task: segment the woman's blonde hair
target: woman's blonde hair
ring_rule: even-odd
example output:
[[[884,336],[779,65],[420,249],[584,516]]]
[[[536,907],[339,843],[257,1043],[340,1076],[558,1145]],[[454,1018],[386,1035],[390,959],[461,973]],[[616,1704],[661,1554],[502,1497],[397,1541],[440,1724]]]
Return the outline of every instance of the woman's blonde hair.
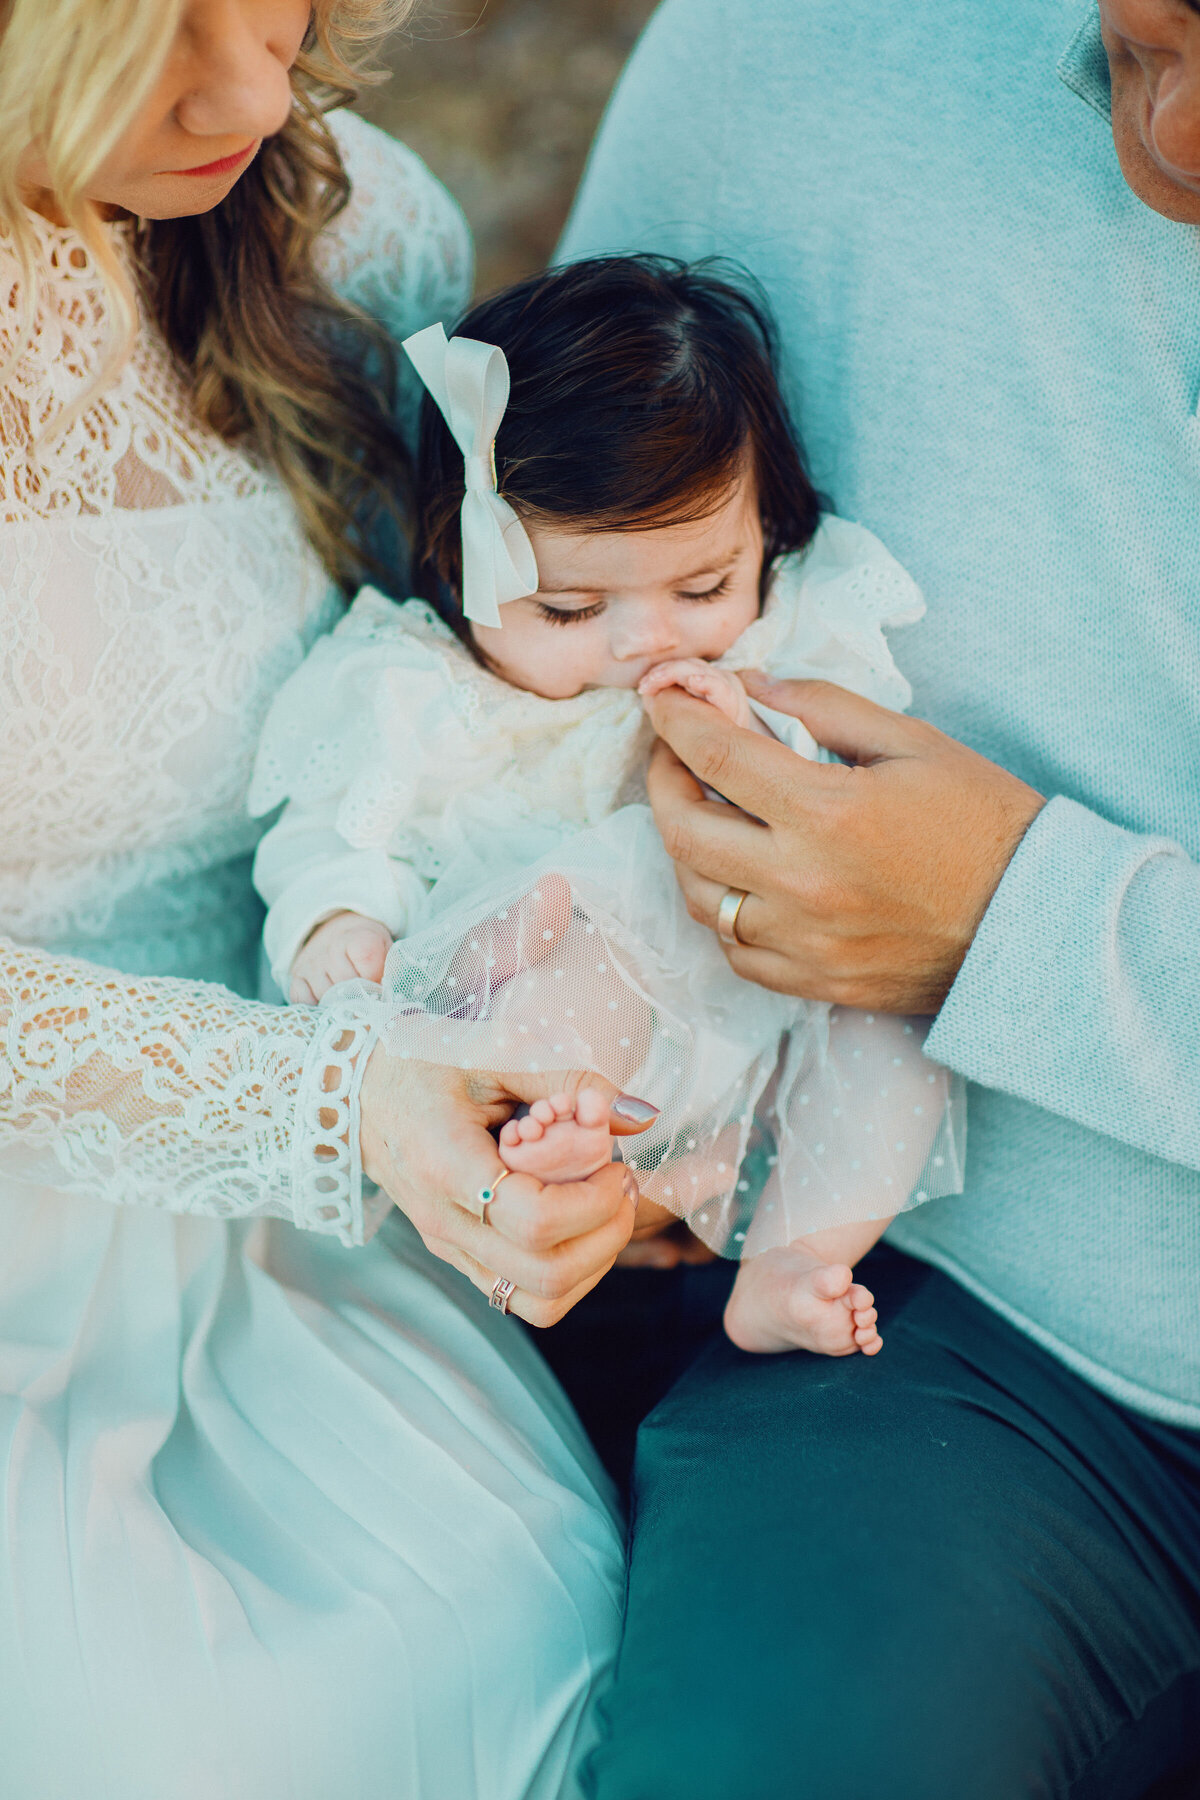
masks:
[[[372,48],[409,13],[414,0],[316,0],[311,27],[291,76],[295,103],[285,128],[267,142],[221,206],[200,216],[140,223],[136,235],[141,296],[188,380],[196,412],[214,431],[274,464],[294,500],[308,535],[335,579],[350,587],[371,561],[364,549],[381,515],[408,525],[412,467],[393,415],[394,357],[384,332],[333,294],[316,271],[316,240],[349,199],[349,182],[325,115],[373,78],[366,61]],[[36,236],[22,202],[21,165],[28,148],[36,147],[62,217],[80,232],[106,282],[114,316],[112,356],[100,380],[125,356],[137,324],[137,296],[96,210],[84,197],[90,180],[132,124],[153,90],[185,10],[185,0],[0,0],[0,220],[21,262],[24,319],[16,354],[20,356],[35,323],[37,298]]]

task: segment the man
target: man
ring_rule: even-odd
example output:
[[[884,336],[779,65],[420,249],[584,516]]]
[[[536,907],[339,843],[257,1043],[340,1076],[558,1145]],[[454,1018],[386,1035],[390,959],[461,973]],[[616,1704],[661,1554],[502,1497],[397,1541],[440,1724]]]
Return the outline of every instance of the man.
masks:
[[[820,999],[936,1014],[928,1051],[971,1081],[967,1192],[902,1216],[866,1277],[878,1293],[885,1350],[877,1359],[748,1358],[721,1344],[703,1356],[644,1426],[639,1444],[629,1616],[619,1678],[584,1786],[598,1800],[1026,1800],[1131,1800],[1152,1790],[1199,1794],[1200,1538],[1200,253],[1200,6],[1177,0],[1041,0],[667,0],[632,59],[599,138],[563,254],[634,248],[737,258],[762,282],[778,316],[792,400],[818,488],[881,537],[924,587],[928,619],[893,644],[917,698],[909,721],[816,683],[770,690],[853,768],[787,763],[780,748],[718,724],[681,695],[659,700],[655,809],[694,911],[711,925],[727,890],[745,891],[731,963],[748,978]],[[768,831],[705,804],[689,769],[767,822]]]

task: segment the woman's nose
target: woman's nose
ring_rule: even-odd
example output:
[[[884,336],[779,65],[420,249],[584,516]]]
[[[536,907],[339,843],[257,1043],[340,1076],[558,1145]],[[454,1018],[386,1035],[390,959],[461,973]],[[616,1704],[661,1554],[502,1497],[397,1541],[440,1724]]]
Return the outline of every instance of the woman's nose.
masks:
[[[252,0],[206,0],[190,9],[183,29],[185,46],[184,87],[174,112],[183,129],[199,137],[239,137],[246,141],[272,136],[285,125],[293,102],[286,46],[273,44],[263,21],[263,9]]]

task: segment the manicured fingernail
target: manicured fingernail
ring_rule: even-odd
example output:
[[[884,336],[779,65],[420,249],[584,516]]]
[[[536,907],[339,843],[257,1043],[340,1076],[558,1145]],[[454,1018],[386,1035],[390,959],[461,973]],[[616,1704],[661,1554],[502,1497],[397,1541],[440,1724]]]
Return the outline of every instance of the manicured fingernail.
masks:
[[[623,1122],[641,1125],[647,1125],[658,1117],[660,1109],[648,1102],[630,1095],[620,1094],[612,1101],[610,1111]]]

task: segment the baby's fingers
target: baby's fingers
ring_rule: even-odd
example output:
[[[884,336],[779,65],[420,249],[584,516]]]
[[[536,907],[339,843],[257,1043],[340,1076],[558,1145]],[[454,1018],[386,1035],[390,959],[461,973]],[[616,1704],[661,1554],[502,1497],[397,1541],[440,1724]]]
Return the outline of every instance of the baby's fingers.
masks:
[[[345,958],[354,974],[365,980],[379,981],[382,977],[391,940],[382,934],[360,932],[350,938],[346,944]]]
[[[638,683],[638,694],[644,698],[651,698],[673,686],[683,686],[696,669],[696,663],[687,659],[679,659],[656,664]]]

